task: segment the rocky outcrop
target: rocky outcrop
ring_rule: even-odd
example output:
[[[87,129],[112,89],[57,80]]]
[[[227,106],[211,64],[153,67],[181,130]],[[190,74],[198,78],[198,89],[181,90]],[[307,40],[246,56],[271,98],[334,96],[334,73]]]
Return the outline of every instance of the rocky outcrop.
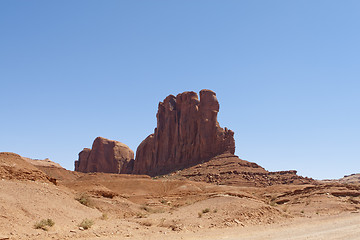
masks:
[[[56,185],[56,179],[52,178],[35,166],[24,159],[24,158],[17,154],[8,152],[0,152],[0,179],[13,180],[25,180],[45,182],[51,182]]]
[[[165,98],[164,101],[159,103],[157,115],[157,127],[154,132],[143,141],[139,146],[136,153],[136,158],[134,165],[133,173],[138,174],[147,174],[153,176],[168,173],[175,170],[192,166],[201,162],[206,161],[217,155],[227,152],[233,154],[235,150],[234,132],[230,130],[221,128],[217,120],[217,116],[219,109],[219,104],[215,92],[208,90],[202,90],[200,93],[200,101],[196,92],[184,92],[176,96],[171,95]]]
[[[79,157],[78,161],[75,161],[75,171],[84,172],[93,172],[116,173],[131,173],[132,171],[134,159],[134,152],[126,145],[120,142],[103,138],[98,136],[93,143],[92,149],[86,148],[79,153]]]
[[[316,184],[315,180],[297,175],[297,171],[293,170],[274,172],[269,172],[262,167],[255,163],[244,160],[235,155],[229,153],[225,153],[215,157],[204,163],[193,166],[182,170],[168,176],[171,179],[186,179],[194,181],[213,183],[219,185],[247,186],[252,187],[256,186],[259,187],[269,186],[279,184],[294,184],[298,185],[307,184]]]

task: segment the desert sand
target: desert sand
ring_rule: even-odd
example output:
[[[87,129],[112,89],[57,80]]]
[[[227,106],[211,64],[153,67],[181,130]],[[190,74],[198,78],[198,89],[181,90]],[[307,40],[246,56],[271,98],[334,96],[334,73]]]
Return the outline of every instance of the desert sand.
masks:
[[[31,164],[18,155],[10,153],[0,153],[0,239],[359,239],[360,234],[360,187],[359,183],[348,184],[337,181],[315,181],[310,184],[276,184],[269,186],[260,186],[222,185],[178,178],[172,174],[154,178],[144,175],[133,175],[98,173],[81,173],[66,170],[54,164]],[[51,219],[56,224],[44,231],[33,226],[43,219]],[[93,220],[93,224],[87,231],[78,226],[85,219]]]

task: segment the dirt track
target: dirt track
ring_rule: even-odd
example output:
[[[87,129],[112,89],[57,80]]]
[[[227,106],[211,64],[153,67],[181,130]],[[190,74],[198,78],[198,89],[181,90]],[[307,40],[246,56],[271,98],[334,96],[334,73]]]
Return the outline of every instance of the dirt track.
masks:
[[[150,234],[145,237],[148,239],[168,239],[175,240],[180,239],[195,240],[219,240],[223,239],[230,240],[310,240],[356,240],[360,239],[360,212],[356,213],[346,213],[336,216],[329,216],[317,217],[310,219],[297,219],[286,224],[273,224],[265,226],[258,226],[240,227],[224,229],[207,229],[195,233],[191,232],[173,233],[169,233],[168,235]],[[128,239],[143,239],[144,236],[140,237],[130,237],[125,238]],[[106,239],[118,239],[118,235],[113,237],[106,237]],[[83,239],[100,239],[98,238],[80,238]]]
[[[360,239],[360,213],[348,213],[337,216],[329,216],[312,219],[300,219],[290,224],[282,225],[273,225],[265,227],[254,227],[244,228],[240,230],[238,229],[231,229],[222,233],[215,234],[212,236],[207,236],[203,238],[208,240],[212,239],[247,240],[261,240],[265,239],[269,240],[273,239],[280,240],[320,240],[325,239],[327,240]]]

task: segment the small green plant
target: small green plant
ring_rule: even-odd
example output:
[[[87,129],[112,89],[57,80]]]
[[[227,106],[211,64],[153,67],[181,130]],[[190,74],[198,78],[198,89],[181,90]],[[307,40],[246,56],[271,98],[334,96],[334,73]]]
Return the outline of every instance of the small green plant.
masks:
[[[89,219],[85,219],[77,226],[81,227],[86,230],[90,228],[91,228],[91,227],[94,223],[94,221]]]
[[[83,194],[78,197],[74,199],[80,202],[79,203],[88,207],[90,207],[91,203],[90,205],[90,197],[88,195],[84,194]]]
[[[35,223],[34,228],[37,229],[41,229],[45,231],[48,231],[49,227],[51,227],[55,225],[55,222],[51,219],[43,219],[39,222]]]
[[[202,213],[206,213],[210,212],[210,209],[208,208],[206,208],[202,210]]]

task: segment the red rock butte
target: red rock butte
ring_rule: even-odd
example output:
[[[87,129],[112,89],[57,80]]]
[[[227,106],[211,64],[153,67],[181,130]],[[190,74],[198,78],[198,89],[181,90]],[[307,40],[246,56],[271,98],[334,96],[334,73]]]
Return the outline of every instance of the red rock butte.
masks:
[[[157,126],[154,131],[154,133],[150,135],[138,146],[135,161],[133,151],[122,143],[100,137],[96,138],[91,149],[85,148],[79,154],[79,160],[75,162],[75,171],[86,172],[122,173],[131,174],[146,174],[152,176],[166,174],[180,169],[187,168],[192,166],[209,160],[214,157],[224,153],[234,154],[235,149],[234,132],[226,128],[221,128],[217,120],[217,115],[219,111],[219,103],[214,92],[210,90],[200,90],[200,100],[196,92],[187,92],[181,93],[176,96],[170,95],[164,99],[164,101],[159,103],[157,115]]]
[[[170,95],[164,99],[164,101],[159,103],[157,115],[157,128],[155,128],[154,133],[148,136],[137,148],[133,171],[134,174],[145,174],[153,176],[169,173],[176,170],[186,168],[202,162],[210,160],[211,158],[226,152],[233,154],[235,150],[234,132],[226,128],[221,128],[217,120],[217,115],[219,111],[219,103],[215,93],[210,90],[200,90],[200,100],[196,92],[187,92],[181,93],[176,96]]]
[[[79,157],[78,161],[75,161],[75,171],[84,172],[94,172],[117,173],[129,173],[132,171],[132,167],[134,156],[134,152],[126,145],[120,142],[100,137],[97,137],[94,141],[91,149],[85,148],[79,153]]]

